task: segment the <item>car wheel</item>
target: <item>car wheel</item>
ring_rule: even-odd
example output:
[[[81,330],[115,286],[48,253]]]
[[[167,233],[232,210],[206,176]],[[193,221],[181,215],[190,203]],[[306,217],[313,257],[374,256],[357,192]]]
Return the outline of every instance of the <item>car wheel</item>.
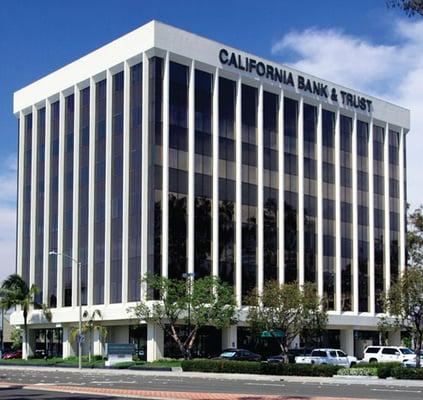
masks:
[[[377,359],[376,359],[373,358],[369,360],[369,363],[377,363]]]
[[[350,363],[350,367],[354,366],[355,364],[356,366],[356,361],[355,363],[354,361]]]

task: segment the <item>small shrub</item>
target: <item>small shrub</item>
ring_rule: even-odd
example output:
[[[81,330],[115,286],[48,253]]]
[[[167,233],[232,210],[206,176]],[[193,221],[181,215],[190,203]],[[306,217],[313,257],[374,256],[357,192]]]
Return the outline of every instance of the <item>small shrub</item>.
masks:
[[[377,368],[369,367],[357,367],[353,368],[344,368],[340,369],[337,373],[338,375],[349,376],[377,376],[378,372]]]
[[[397,379],[408,379],[423,380],[423,368],[405,368],[404,366],[400,366],[395,368],[392,370],[392,377],[393,377]]]
[[[376,366],[378,372],[377,376],[380,378],[385,379],[389,377],[392,377],[392,370],[394,369],[402,366],[402,364],[398,362],[386,362],[382,363],[378,363]]]

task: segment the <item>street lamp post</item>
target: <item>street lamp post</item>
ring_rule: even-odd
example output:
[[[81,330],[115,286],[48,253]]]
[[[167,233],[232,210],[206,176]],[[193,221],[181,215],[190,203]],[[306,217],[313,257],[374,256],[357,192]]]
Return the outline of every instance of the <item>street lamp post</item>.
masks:
[[[55,251],[49,251],[49,255],[61,256],[65,258],[69,259],[77,265],[78,279],[78,298],[79,314],[78,337],[78,368],[82,370],[82,312],[82,287],[81,282],[82,278],[81,277],[82,273],[81,268],[81,262],[64,253],[59,253]]]

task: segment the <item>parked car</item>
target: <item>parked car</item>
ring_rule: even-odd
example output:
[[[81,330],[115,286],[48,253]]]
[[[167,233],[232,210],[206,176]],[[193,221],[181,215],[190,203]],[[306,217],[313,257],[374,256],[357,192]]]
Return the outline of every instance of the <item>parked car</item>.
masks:
[[[357,358],[353,356],[348,356],[346,353],[339,349],[321,348],[323,349],[315,349],[311,352],[310,356],[299,356],[295,357],[295,363],[310,364],[322,365],[324,364],[337,365],[349,367],[353,365],[357,364]]]
[[[416,357],[414,353],[411,349],[405,347],[389,346],[369,346],[364,349],[363,361],[371,363],[380,362],[410,362],[415,361]]]
[[[229,348],[229,349],[222,350],[224,351],[216,358],[219,359],[231,360],[242,361],[260,361],[262,357],[258,354],[257,354],[245,349]]]
[[[310,356],[310,355],[313,350],[313,348],[294,348],[288,350],[288,359],[289,363],[295,363],[295,358],[301,356]]]
[[[17,359],[22,358],[22,351],[20,350],[15,350],[17,351],[12,351],[4,353],[2,356],[3,359]]]
[[[283,363],[288,361],[288,356],[284,354],[278,354],[280,355],[276,355],[268,357],[267,360],[268,363]]]

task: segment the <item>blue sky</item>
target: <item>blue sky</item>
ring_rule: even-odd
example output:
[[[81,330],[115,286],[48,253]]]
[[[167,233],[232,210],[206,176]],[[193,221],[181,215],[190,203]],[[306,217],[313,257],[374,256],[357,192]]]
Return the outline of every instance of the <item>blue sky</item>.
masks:
[[[423,92],[423,38],[423,18],[407,18],[398,10],[387,10],[384,0],[367,0],[345,1],[340,0],[250,1],[202,1],[80,0],[64,1],[42,0],[2,0],[0,6],[0,52],[2,59],[0,66],[0,130],[2,137],[0,152],[0,258],[6,262],[5,270],[13,270],[16,144],[17,123],[12,113],[13,92],[20,88],[153,19],[159,20],[264,57],[295,66],[305,71],[388,99],[417,111],[423,104],[419,94]],[[419,157],[423,150],[423,142],[414,131],[409,141],[409,181],[410,185],[409,198],[414,205],[421,203],[423,198],[418,177]],[[423,126],[423,116],[413,120],[413,130]]]

